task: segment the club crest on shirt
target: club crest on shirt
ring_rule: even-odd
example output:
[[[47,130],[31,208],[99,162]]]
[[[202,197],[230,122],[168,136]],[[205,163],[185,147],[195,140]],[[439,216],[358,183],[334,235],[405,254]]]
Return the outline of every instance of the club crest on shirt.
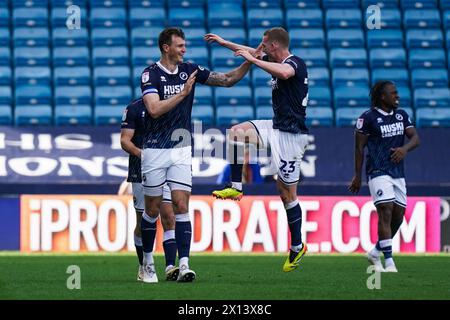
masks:
[[[383,122],[382,118],[377,118],[377,123],[382,123]]]
[[[182,80],[186,80],[188,77],[187,73],[185,72],[181,72],[180,75],[179,75]]]
[[[149,72],[145,72],[142,74],[142,78],[141,79],[143,83],[146,83],[149,79]]]
[[[403,120],[403,116],[400,114],[396,114],[396,118],[397,120],[402,121]]]
[[[361,129],[363,127],[364,119],[360,118],[359,117],[356,124],[356,128],[359,129]]]
[[[122,116],[122,121],[125,121],[126,119],[127,114],[128,110],[129,109],[125,109]]]

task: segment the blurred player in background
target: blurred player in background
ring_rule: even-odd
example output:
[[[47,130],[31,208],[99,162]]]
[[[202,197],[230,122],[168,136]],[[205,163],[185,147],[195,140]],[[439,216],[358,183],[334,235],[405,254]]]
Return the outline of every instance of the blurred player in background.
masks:
[[[375,247],[368,254],[368,261],[375,266],[375,270],[379,272],[398,272],[392,257],[392,239],[398,230],[403,221],[407,201],[406,194],[406,187],[404,175],[404,164],[403,160],[408,152],[419,146],[419,137],[408,115],[404,110],[398,109],[399,103],[398,91],[394,83],[390,81],[379,81],[370,90],[371,104],[371,109],[363,113],[357,120],[355,132],[355,150],[354,154],[355,168],[355,173],[348,190],[354,193],[358,193],[361,186],[362,167],[364,160],[364,147],[368,149],[366,168],[366,174],[371,195],[378,213],[378,240]],[[385,260],[385,267],[383,268],[380,257],[383,253]],[[405,144],[404,140],[405,134],[410,141]]]
[[[175,230],[180,270],[178,278],[178,282],[192,282],[196,276],[195,272],[189,268],[189,258],[192,230],[189,214],[189,199],[192,187],[191,118],[195,86],[197,82],[212,86],[230,87],[243,78],[250,68],[250,63],[245,62],[237,68],[227,73],[215,73],[195,64],[183,62],[183,57],[186,52],[184,32],[179,28],[170,27],[162,31],[159,36],[159,46],[161,53],[160,61],[146,68],[141,75],[141,85],[143,100],[151,118],[146,127],[142,163],[142,170],[145,199],[145,210],[141,224],[143,239],[144,263],[144,282],[158,282],[152,254],[159,208],[163,193],[163,186],[167,183],[170,187],[175,214]]]
[[[273,28],[264,32],[262,42],[258,48],[254,49],[227,41],[215,34],[205,34],[205,40],[209,42],[216,42],[222,46],[234,51],[236,56],[241,56],[251,63],[272,75],[271,83],[272,87],[272,100],[274,115],[273,120],[255,120],[246,122],[233,126],[229,132],[228,140],[231,144],[228,149],[233,151],[233,156],[229,158],[231,162],[231,185],[221,190],[213,191],[215,198],[240,200],[243,195],[242,188],[242,163],[237,159],[240,152],[236,150],[245,143],[251,143],[265,148],[270,147],[272,152],[272,160],[278,169],[277,188],[286,210],[291,237],[291,248],[282,270],[288,272],[296,269],[307,250],[306,244],[302,242],[301,228],[302,220],[302,214],[297,195],[297,187],[300,177],[300,164],[308,142],[308,129],[305,124],[306,110],[308,98],[308,78],[306,66],[303,60],[289,52],[289,45],[290,41],[288,32],[282,28]],[[261,49],[265,55],[259,59]]]
[[[143,253],[141,231],[140,225],[144,208],[144,197],[141,174],[141,151],[144,135],[145,122],[149,119],[142,99],[137,99],[128,105],[124,111],[121,126],[121,148],[129,154],[128,178],[121,185],[119,189],[119,195],[124,194],[133,194],[133,200],[136,213],[136,226],[134,232],[134,240],[139,262],[139,267],[137,281],[143,281]],[[161,217],[161,222],[164,230],[163,239],[163,246],[165,254],[166,264],[166,280],[176,281],[179,273],[179,268],[175,266],[176,255],[175,226],[175,218],[171,201],[170,191],[166,185],[164,188],[163,199],[160,207]],[[130,183],[132,191],[130,191]]]

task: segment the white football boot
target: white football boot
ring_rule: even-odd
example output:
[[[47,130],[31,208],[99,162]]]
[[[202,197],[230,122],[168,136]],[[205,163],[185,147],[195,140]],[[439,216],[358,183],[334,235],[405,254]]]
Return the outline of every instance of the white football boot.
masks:
[[[157,283],[158,281],[155,266],[154,264],[145,264],[143,268],[144,270],[143,282],[148,283]]]
[[[385,260],[385,266],[384,271],[386,272],[397,273],[398,271],[392,258],[390,259],[388,259],[387,264]]]
[[[137,279],[137,281],[143,281],[144,273],[144,269],[142,265],[139,265]]]
[[[382,264],[381,259],[379,255],[374,253],[373,250],[369,252],[368,251],[367,258],[370,264],[374,265],[375,269],[374,267],[375,272],[383,272],[385,271]]]
[[[196,277],[196,273],[192,270],[186,265],[182,265],[179,269],[179,273],[178,277],[177,282],[193,282]]]
[[[179,268],[175,266],[169,265],[168,267],[167,265],[165,272],[166,276],[166,280],[169,281],[177,281],[179,274]]]

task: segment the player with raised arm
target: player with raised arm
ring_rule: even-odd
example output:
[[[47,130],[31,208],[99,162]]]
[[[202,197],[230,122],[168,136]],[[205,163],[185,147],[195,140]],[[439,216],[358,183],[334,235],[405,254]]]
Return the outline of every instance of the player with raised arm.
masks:
[[[139,267],[137,280],[142,282],[144,273],[143,270],[143,255],[141,231],[141,221],[144,208],[144,197],[141,172],[141,156],[144,134],[145,122],[149,119],[142,99],[137,99],[130,103],[124,111],[121,124],[121,148],[129,154],[128,176],[126,181],[131,182],[134,206],[136,213],[136,226],[134,232],[134,240],[139,262]],[[175,218],[171,201],[171,195],[167,184],[164,188],[164,193],[162,203],[160,207],[161,217],[161,222],[164,230],[163,239],[163,246],[166,262],[166,280],[176,281],[179,273],[179,268],[175,266],[177,248],[175,238]],[[119,192],[124,194],[125,190],[121,187]]]
[[[302,59],[290,53],[289,48],[289,33],[282,28],[273,28],[265,31],[260,46],[255,49],[229,42],[214,34],[205,34],[205,40],[209,42],[215,42],[234,51],[236,56],[241,56],[251,63],[272,75],[271,83],[272,87],[272,100],[274,116],[272,120],[252,120],[233,126],[228,132],[229,150],[233,150],[233,154],[230,158],[231,164],[231,185],[221,190],[214,191],[213,196],[220,199],[230,199],[239,200],[242,196],[242,164],[238,160],[236,155],[241,154],[237,149],[245,143],[255,144],[261,147],[271,147],[272,161],[278,169],[277,188],[286,210],[291,238],[291,245],[289,254],[283,266],[283,271],[288,272],[296,269],[307,250],[306,244],[302,242],[301,228],[302,222],[302,213],[297,194],[297,187],[300,177],[300,164],[308,142],[308,129],[305,123],[306,111],[308,96],[308,76],[306,66]],[[266,54],[259,60],[259,50]]]
[[[407,202],[403,160],[408,152],[418,147],[420,142],[419,137],[408,114],[404,110],[398,109],[399,97],[395,84],[390,81],[379,81],[370,90],[371,108],[362,114],[357,121],[355,131],[355,149],[354,153],[355,173],[348,190],[354,193],[358,193],[361,187],[362,168],[364,160],[364,148],[367,147],[366,176],[368,180],[369,189],[378,213],[378,240],[375,247],[368,254],[368,261],[375,266],[375,270],[379,272],[398,272],[392,256],[392,239],[402,224]],[[380,257],[383,253],[385,260],[385,267],[383,268]],[[408,143],[404,144],[405,136],[409,139]]]
[[[152,253],[159,207],[162,199],[163,186],[166,182],[170,186],[175,215],[175,230],[179,261],[180,272],[178,278],[178,282],[192,282],[196,276],[195,272],[189,268],[189,259],[192,229],[189,214],[189,200],[192,182],[191,127],[191,114],[196,82],[212,86],[230,87],[243,78],[250,68],[250,63],[245,62],[235,69],[227,73],[220,73],[212,72],[196,64],[183,62],[183,57],[186,52],[184,32],[179,28],[169,27],[160,33],[158,42],[161,53],[160,61],[146,68],[141,75],[141,85],[143,100],[150,117],[146,127],[145,134],[142,165],[142,170],[145,199],[145,210],[141,224],[144,256],[144,282],[157,282],[156,272]]]

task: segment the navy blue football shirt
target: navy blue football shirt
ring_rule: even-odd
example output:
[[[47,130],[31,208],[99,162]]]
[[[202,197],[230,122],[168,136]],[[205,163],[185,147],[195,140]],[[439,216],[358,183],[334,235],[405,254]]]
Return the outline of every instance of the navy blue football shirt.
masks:
[[[123,129],[135,129],[134,134],[131,140],[132,143],[139,148],[142,148],[144,138],[145,128],[145,123],[149,117],[144,104],[142,98],[135,100],[128,105],[124,111],[122,118],[121,127]],[[130,182],[138,183],[142,182],[141,173],[141,159],[133,155],[129,155],[128,177],[126,181]]]
[[[404,164],[403,160],[398,163],[394,163],[390,158],[392,153],[391,148],[396,148],[404,146],[405,129],[413,127],[411,119],[405,111],[400,109],[394,110],[389,114],[380,109],[373,108],[363,113],[358,119],[354,130],[368,136],[367,149],[368,149],[366,167],[366,175],[368,179],[383,175],[388,175],[394,178],[404,178]]]
[[[195,89],[194,85],[189,95],[184,99],[175,107],[168,112],[156,119],[150,117],[145,130],[144,148],[166,149],[176,147],[181,141],[186,147],[191,145],[190,137],[180,137],[175,131],[178,129],[188,130],[184,133],[191,131],[191,114],[193,103]],[[158,62],[144,69],[141,78],[141,83],[142,97],[153,92],[159,95],[160,100],[166,100],[182,91],[189,76],[197,69],[196,81],[203,84],[209,77],[210,71],[202,67],[192,63],[180,63],[173,74]]]

